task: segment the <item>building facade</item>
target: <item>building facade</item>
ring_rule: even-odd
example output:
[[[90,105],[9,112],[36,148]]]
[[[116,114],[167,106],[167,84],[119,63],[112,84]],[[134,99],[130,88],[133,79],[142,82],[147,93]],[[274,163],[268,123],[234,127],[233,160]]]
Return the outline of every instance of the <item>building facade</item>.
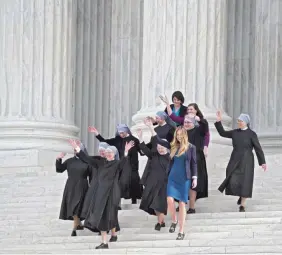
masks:
[[[229,128],[241,112],[249,113],[252,119],[252,126],[258,132],[265,147],[280,152],[282,141],[282,2],[278,0],[81,0],[10,0],[0,2],[0,136],[1,140],[0,159],[1,166],[33,166],[50,164],[58,151],[72,152],[67,139],[79,137],[85,142],[90,152],[94,153],[96,144],[94,136],[86,131],[89,125],[95,125],[105,137],[114,136],[116,123],[127,123],[134,130],[139,127],[144,128],[141,121],[144,117],[164,108],[158,98],[160,94],[171,95],[173,91],[180,90],[184,93],[186,103],[197,102],[208,120],[213,123],[217,108],[224,111],[224,123]],[[213,133],[213,144],[223,142]]]

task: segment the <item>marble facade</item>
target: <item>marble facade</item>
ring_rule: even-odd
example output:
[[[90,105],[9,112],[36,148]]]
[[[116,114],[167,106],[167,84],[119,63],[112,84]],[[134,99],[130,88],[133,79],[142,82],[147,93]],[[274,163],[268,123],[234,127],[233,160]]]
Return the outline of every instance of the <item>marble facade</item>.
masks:
[[[115,125],[122,122],[132,126],[133,131],[143,126],[142,121],[144,117],[164,108],[158,99],[159,94],[171,95],[174,90],[181,90],[186,98],[186,103],[197,102],[209,121],[214,122],[216,109],[221,108],[224,112],[224,124],[229,128],[240,112],[249,112],[253,121],[252,126],[260,135],[264,146],[276,151],[281,149],[282,123],[281,99],[282,93],[282,2],[277,0],[81,0],[10,0],[0,2],[0,89],[0,136],[1,140],[0,159],[1,166],[35,166],[53,162],[54,152],[63,151],[71,152],[68,142],[69,138],[80,137],[86,144],[90,152],[94,154],[96,143],[94,136],[86,131],[89,125],[95,125],[106,138],[115,134]],[[212,131],[213,144],[225,142]]]

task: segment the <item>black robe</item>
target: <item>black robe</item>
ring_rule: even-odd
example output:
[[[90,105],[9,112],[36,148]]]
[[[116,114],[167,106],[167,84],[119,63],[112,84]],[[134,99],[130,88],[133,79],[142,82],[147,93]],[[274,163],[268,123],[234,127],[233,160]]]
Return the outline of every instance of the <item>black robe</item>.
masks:
[[[84,201],[80,219],[83,220],[84,220],[89,210],[90,205],[92,200],[93,194],[95,194],[95,190],[97,186],[97,183],[99,178],[99,174],[101,167],[102,166],[107,162],[106,159],[100,156],[91,156],[92,159],[96,159],[98,163],[97,165],[101,166],[99,167],[92,167],[92,177],[87,193],[86,193]],[[98,233],[98,230],[97,231]]]
[[[255,150],[258,160],[259,165],[265,164],[265,157],[257,136],[255,132],[249,128],[245,130],[237,129],[226,131],[224,129],[221,122],[216,122],[215,126],[220,136],[232,139],[233,150],[226,170],[226,178],[220,186],[218,191],[222,192],[225,190],[226,195],[239,196],[239,197],[250,198],[252,197],[254,174],[254,160],[253,149]]]
[[[103,162],[92,157],[87,156],[84,152],[80,151],[77,155],[78,155],[80,159],[98,169],[98,176],[97,181],[94,182],[92,197],[88,210],[85,217],[84,226],[90,230],[94,232],[101,231],[108,231],[114,228],[119,232],[118,214],[118,210],[121,194],[120,187],[124,185],[128,185],[130,176],[129,167],[124,167],[124,165],[129,164],[127,157],[124,157],[120,160],[116,160]]]
[[[62,163],[62,159],[56,159],[56,173],[62,173],[67,169],[68,177],[67,182],[66,182],[62,200],[60,212],[59,219],[66,220],[73,220],[73,216],[77,216],[80,217],[86,193],[88,189],[89,182],[91,181],[92,175],[92,167],[82,161],[76,157],[73,157],[68,159]]]
[[[196,147],[197,165],[198,178],[197,181],[197,187],[191,189],[197,191],[197,195],[196,199],[204,198],[208,197],[208,176],[206,163],[206,159],[203,151],[204,147],[204,143],[205,135],[208,130],[208,125],[207,121],[203,119],[199,121],[199,126],[194,128],[187,131],[188,135],[188,139],[190,143],[194,145]]]
[[[143,176],[146,183],[142,198],[140,205],[140,209],[143,210],[151,215],[155,215],[155,211],[162,213],[167,214],[167,179],[168,181],[167,173],[167,169],[169,162],[169,154],[164,155],[160,155],[155,149],[150,150],[145,144],[141,142],[140,147],[144,154],[150,159],[150,163],[144,172]],[[156,135],[152,138],[153,148],[157,141]]]
[[[128,192],[124,193],[122,190],[121,198],[129,199],[131,198],[132,200],[141,199],[143,190],[143,186],[140,183],[139,168],[139,164],[138,151],[141,155],[141,152],[139,148],[139,140],[135,137],[131,135],[127,136],[129,137],[121,138],[119,135],[113,138],[108,139],[104,139],[101,135],[99,135],[95,137],[101,142],[105,142],[109,144],[110,145],[115,146],[118,150],[120,158],[124,157],[124,153],[126,142],[134,141],[135,145],[130,149],[128,153],[128,157],[130,164],[131,169],[131,173],[130,192]]]

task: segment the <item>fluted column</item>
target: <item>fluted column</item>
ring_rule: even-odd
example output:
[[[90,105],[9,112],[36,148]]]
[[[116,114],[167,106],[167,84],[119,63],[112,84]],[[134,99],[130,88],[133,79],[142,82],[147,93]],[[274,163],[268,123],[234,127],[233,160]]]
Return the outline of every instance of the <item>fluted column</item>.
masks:
[[[229,23],[228,27],[227,68],[227,81],[228,91],[227,95],[228,107],[228,112],[235,120],[241,112],[249,113],[252,120],[252,128],[256,130],[261,138],[261,141],[264,146],[273,149],[282,147],[281,136],[282,127],[281,102],[282,91],[281,87],[282,77],[281,71],[282,65],[282,46],[281,42],[282,30],[282,22],[281,15],[282,5],[281,1],[272,0],[246,1],[241,1],[230,0],[228,9]]]
[[[144,0],[143,48],[142,75],[142,106],[140,110],[132,119],[136,124],[132,129],[145,128],[142,124],[143,118],[149,115],[154,115],[157,110],[164,109],[164,105],[159,102],[158,97],[161,94],[165,94],[170,98],[173,91],[178,90],[182,91],[185,97],[185,104],[196,102],[203,111],[207,119],[213,122],[215,119],[215,113],[218,108],[225,110],[225,82],[226,78],[225,74],[226,32],[227,10],[227,0],[194,0],[190,1],[182,0],[175,1],[165,0]],[[224,124],[230,125],[231,118],[224,114]]]
[[[1,90],[0,99],[0,126],[1,150],[27,150],[25,149],[71,151],[67,143],[68,137],[75,137],[79,130],[74,125],[74,100],[73,92],[74,88],[73,77],[73,46],[75,42],[76,0],[39,0],[11,0],[1,2],[0,7],[0,48],[0,86]]]

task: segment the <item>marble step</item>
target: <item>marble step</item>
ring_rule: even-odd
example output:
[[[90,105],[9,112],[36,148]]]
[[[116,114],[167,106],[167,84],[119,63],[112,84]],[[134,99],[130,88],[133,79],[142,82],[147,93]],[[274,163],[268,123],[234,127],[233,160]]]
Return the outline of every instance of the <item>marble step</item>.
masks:
[[[96,234],[91,232],[88,229],[83,231],[77,231],[79,236],[74,237],[66,236],[41,236],[39,235],[32,238],[28,237],[5,237],[1,238],[0,243],[4,245],[16,244],[20,245],[35,244],[58,244],[72,242],[70,243],[96,242],[100,243],[101,237]],[[281,239],[282,235],[282,231],[253,231],[245,230],[241,231],[233,230],[235,231],[215,232],[194,232],[188,231],[185,236],[185,240],[207,240],[222,239],[257,239],[266,238]],[[118,234],[118,242],[141,241],[164,240],[171,240],[176,236],[170,233],[161,231],[161,232],[154,231],[152,233],[133,235],[123,230],[122,234]]]
[[[229,232],[240,231],[242,239],[245,235],[248,237],[253,235],[258,232],[280,233],[282,230],[282,224],[266,224],[244,225],[221,225],[199,226],[189,226],[188,223],[185,227],[185,231],[188,235],[188,233],[201,233],[199,234],[210,232]],[[37,227],[30,228],[26,228],[18,229],[14,228],[9,230],[5,229],[0,231],[0,238],[29,238],[36,239],[39,237],[59,237],[64,238],[69,236],[71,232],[72,228],[71,222],[68,227],[63,227],[59,225],[55,228],[35,228]],[[156,234],[156,231],[154,229],[155,222],[149,227],[136,228],[132,227],[128,228],[121,226],[121,230],[118,235],[133,235],[152,234]],[[77,232],[78,236],[93,236],[97,235],[89,231],[90,230],[85,229],[85,230]],[[157,234],[165,234],[169,233],[169,227],[166,227],[161,229],[161,231]]]
[[[242,238],[238,239],[223,239],[203,240],[195,239],[178,241],[180,240],[174,240],[177,234],[171,234],[175,236],[170,241],[164,240],[138,241],[109,243],[110,249],[126,249],[127,253],[129,250],[136,251],[144,249],[149,252],[153,249],[161,249],[167,253],[167,249],[175,249],[174,253],[178,249],[182,248],[182,252],[187,251],[195,253],[201,253],[204,251],[209,253],[207,254],[217,253],[240,252],[265,252],[282,252],[282,239],[263,238],[251,239],[246,239]],[[15,244],[7,245],[1,250],[3,251],[7,250],[12,251],[20,251],[31,250],[36,251],[41,250],[45,252],[60,251],[79,250],[81,251],[89,249],[93,249],[101,242],[86,242],[74,243],[70,242],[55,244],[43,244],[21,245]]]

